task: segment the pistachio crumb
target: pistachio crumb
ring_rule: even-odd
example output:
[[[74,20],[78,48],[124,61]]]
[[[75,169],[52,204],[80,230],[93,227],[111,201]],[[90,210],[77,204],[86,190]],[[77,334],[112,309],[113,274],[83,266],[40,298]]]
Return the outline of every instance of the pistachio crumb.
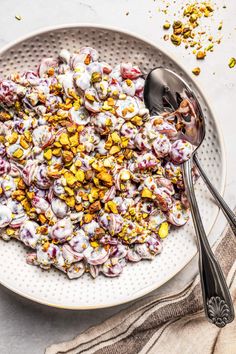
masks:
[[[19,15],[15,15],[15,19],[19,21],[23,20],[21,19],[23,18]]]
[[[229,68],[233,68],[236,64],[236,58],[233,57],[232,56],[229,60],[228,64]]]
[[[192,69],[192,73],[197,76],[200,74],[201,70],[199,67],[194,67],[196,68]]]

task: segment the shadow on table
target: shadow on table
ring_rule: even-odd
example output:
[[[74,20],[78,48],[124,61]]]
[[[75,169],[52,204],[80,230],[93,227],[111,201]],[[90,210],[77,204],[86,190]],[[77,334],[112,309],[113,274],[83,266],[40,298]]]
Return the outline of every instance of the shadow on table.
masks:
[[[58,342],[71,339],[82,331],[91,326],[99,323],[116,313],[128,305],[123,305],[111,308],[94,310],[87,310],[79,311],[58,309],[35,303],[12,292],[0,285],[0,318],[6,321],[0,321],[0,354],[16,354],[14,353],[34,354],[43,353],[46,346]]]
[[[59,309],[36,303],[30,300],[24,298],[14,293],[0,285],[0,354],[43,354],[46,347],[54,343],[70,340],[71,339],[89,327],[100,323],[126,307],[130,306],[130,303],[109,308],[94,310],[69,310]],[[186,279],[191,280],[197,272],[197,256],[182,271],[160,288],[148,295],[155,293],[158,296],[171,292],[179,290],[186,284]]]

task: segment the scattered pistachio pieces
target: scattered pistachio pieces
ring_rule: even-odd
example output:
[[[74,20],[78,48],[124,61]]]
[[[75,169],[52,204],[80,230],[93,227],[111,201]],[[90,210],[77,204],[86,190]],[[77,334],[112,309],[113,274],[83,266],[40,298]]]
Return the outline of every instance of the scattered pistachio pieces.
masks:
[[[18,148],[18,149],[14,151],[13,156],[15,158],[20,159],[23,155],[23,150],[20,148]]]
[[[172,26],[174,34],[178,35],[181,34],[182,34],[183,29],[183,25],[181,21],[174,21],[173,25]]]
[[[17,132],[13,132],[7,139],[8,143],[11,144],[15,144],[18,139],[18,133]]]
[[[143,199],[144,198],[147,198],[152,199],[153,195],[151,191],[147,188],[144,188],[141,195]]]
[[[163,29],[168,30],[171,26],[173,32],[170,36],[165,34],[163,38],[165,41],[169,40],[176,46],[184,45],[185,49],[196,47],[192,52],[196,57],[197,59],[201,59],[205,58],[207,52],[212,52],[214,49],[214,44],[220,44],[222,38],[214,38],[209,32],[214,23],[212,21],[211,27],[207,26],[206,22],[208,17],[212,17],[214,13],[215,9],[212,3],[207,1],[195,1],[192,3],[188,3],[183,5],[182,12],[182,16],[178,10],[178,14],[178,18],[174,20],[172,24],[166,20],[163,25]],[[222,28],[223,23],[221,20],[217,28],[219,32]],[[163,12],[167,15],[169,4],[168,5]],[[213,43],[211,45],[207,46],[207,41],[211,41]],[[206,48],[204,52],[199,50],[204,46]],[[176,18],[177,14],[174,12],[174,17]],[[215,10],[218,10],[217,6]]]

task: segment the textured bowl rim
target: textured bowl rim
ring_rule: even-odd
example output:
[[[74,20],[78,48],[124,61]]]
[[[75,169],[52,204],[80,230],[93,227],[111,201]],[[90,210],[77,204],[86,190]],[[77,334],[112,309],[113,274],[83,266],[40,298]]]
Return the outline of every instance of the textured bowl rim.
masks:
[[[68,24],[64,24],[40,28],[20,37],[13,41],[12,41],[0,48],[0,55],[1,55],[14,46],[24,41],[39,35],[52,31],[71,28],[85,28],[107,30],[113,32],[117,32],[137,39],[157,49],[167,57],[178,64],[178,65],[185,74],[191,78],[200,94],[204,99],[214,120],[219,141],[220,142],[222,158],[221,165],[222,163],[222,170],[221,183],[219,192],[224,196],[226,183],[226,153],[224,140],[219,122],[214,118],[217,116],[208,99],[199,86],[189,74],[182,64],[180,64],[178,58],[167,50],[166,49],[162,50],[156,43],[140,35],[128,30],[113,26],[109,26],[91,23],[72,23]],[[58,304],[50,303],[23,292],[16,288],[0,280],[0,284],[17,294],[25,298],[34,302],[59,309],[74,310],[89,310],[112,307],[127,303],[138,299],[157,289],[169,281],[190,263],[192,259],[197,255],[197,249],[195,254],[185,262],[179,264],[177,270],[171,274],[168,278],[153,285],[145,286],[145,287],[129,296],[112,303],[106,304],[95,304],[91,306],[62,306]],[[215,217],[210,228],[206,232],[207,236],[209,235],[214,226],[219,214],[220,209],[218,208],[215,213]]]

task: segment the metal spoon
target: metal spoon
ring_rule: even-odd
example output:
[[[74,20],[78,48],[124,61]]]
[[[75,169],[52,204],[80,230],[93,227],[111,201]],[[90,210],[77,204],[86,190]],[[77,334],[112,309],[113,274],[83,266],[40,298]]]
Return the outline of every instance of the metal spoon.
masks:
[[[199,168],[201,175],[203,171],[195,154],[197,149],[201,144],[205,136],[205,123],[203,114],[199,103],[194,94],[185,82],[176,74],[169,69],[161,68],[156,68],[149,73],[146,79],[144,90],[144,100],[152,115],[159,114],[167,111],[172,112],[178,110],[180,104],[186,97],[194,109],[195,117],[183,115],[183,120],[186,124],[180,136],[194,145],[194,151],[190,159],[183,164],[183,173],[186,190],[188,197],[198,243],[199,255],[199,266],[204,308],[207,319],[218,327],[222,327],[234,320],[234,310],[229,290],[220,266],[213,253],[210,246],[203,226],[194,191],[192,177],[192,171],[193,158]],[[212,185],[209,190],[216,195],[218,202],[224,210],[225,213],[228,217],[228,210],[225,210],[225,205],[221,205],[221,198]],[[204,172],[203,177],[207,184],[209,181]],[[194,118],[194,125],[188,126]],[[235,224],[235,219],[230,221]]]

